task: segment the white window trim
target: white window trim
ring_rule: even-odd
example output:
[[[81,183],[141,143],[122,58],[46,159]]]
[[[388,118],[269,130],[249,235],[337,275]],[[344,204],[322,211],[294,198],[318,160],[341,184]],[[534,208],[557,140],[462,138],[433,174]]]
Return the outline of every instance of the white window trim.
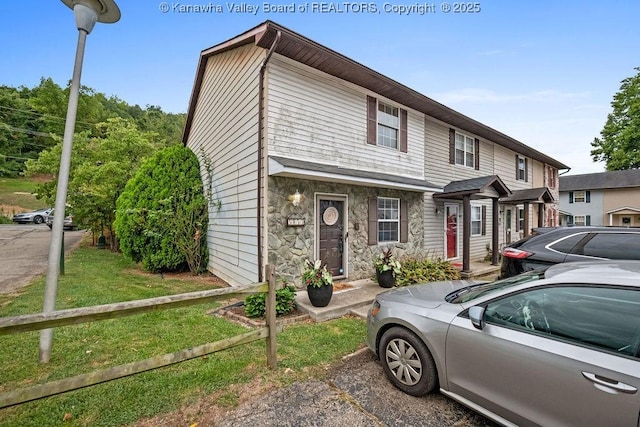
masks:
[[[381,200],[395,200],[397,204],[397,219],[383,219],[377,218],[378,226],[378,234],[377,238],[378,244],[382,244],[397,243],[400,241],[400,226],[401,220],[400,216],[401,212],[400,205],[400,198],[382,197],[377,197],[378,202]],[[380,240],[380,223],[397,223],[397,240]],[[379,204],[378,206],[378,212],[380,211]]]
[[[475,168],[475,157],[478,153],[475,153],[475,139],[465,134],[456,131],[454,139],[454,161],[456,165],[464,166],[472,168]],[[460,150],[457,145],[458,140],[457,139],[458,135],[463,136],[463,148],[464,149]],[[461,163],[458,162],[458,151],[462,151],[463,155],[463,162]],[[472,154],[471,164],[467,164],[466,160],[469,153]],[[468,139],[471,143],[471,150],[470,152],[466,150]]]
[[[518,156],[518,175],[517,180],[527,181],[526,180],[527,169],[526,166],[526,158],[521,156]]]
[[[573,224],[576,226],[585,226],[586,224],[586,215],[574,215],[573,218]],[[580,218],[583,220],[579,221],[578,222],[578,218]]]
[[[400,118],[400,107],[397,106],[390,103],[385,102],[378,99],[376,107],[376,145],[380,147],[386,148],[398,151],[400,148],[400,127],[401,129]],[[396,117],[397,119],[397,128],[391,125],[386,123],[381,123],[380,116],[381,111],[380,110],[381,105],[395,109],[397,113]],[[381,134],[380,130],[380,126],[391,129],[395,130],[396,134],[396,146],[394,147],[386,145],[380,143]]]
[[[580,191],[574,191],[574,200],[573,198],[574,203],[586,203],[586,191],[582,190],[578,190]]]

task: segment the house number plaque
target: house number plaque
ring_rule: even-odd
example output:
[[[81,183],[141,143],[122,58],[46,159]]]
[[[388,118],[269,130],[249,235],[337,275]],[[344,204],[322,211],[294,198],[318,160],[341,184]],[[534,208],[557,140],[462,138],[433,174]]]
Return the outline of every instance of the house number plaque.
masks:
[[[287,217],[287,226],[290,227],[297,227],[304,226],[306,223],[305,218],[301,217],[298,217],[291,216]]]

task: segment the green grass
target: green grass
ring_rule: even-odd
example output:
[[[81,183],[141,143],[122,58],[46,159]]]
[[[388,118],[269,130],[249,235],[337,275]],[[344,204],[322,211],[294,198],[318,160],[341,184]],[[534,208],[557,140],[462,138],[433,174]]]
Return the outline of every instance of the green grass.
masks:
[[[257,378],[269,383],[284,384],[321,373],[324,367],[362,346],[366,325],[362,319],[344,318],[319,324],[303,323],[289,326],[278,337],[278,370],[266,371],[266,357],[264,340],[165,368],[5,409],[0,410],[0,426],[115,426],[131,423],[141,418],[171,411],[211,394],[215,394],[217,404],[233,407],[239,403],[238,393],[233,391],[233,384],[245,384]],[[44,365],[38,363],[39,332],[0,336],[0,393],[184,349],[245,332],[247,328],[207,314],[214,304],[203,304],[196,306],[162,311],[117,319],[58,328],[54,330],[51,363]],[[67,259],[65,266],[66,275],[59,279],[56,308],[60,309],[109,303],[200,290],[211,287],[201,281],[163,279],[158,275],[140,274],[136,267],[120,255],[83,245]],[[22,295],[6,301],[0,309],[0,317],[41,312],[44,289],[44,277],[27,286]]]
[[[26,211],[47,207],[43,201],[37,199],[32,193],[35,191],[38,181],[26,178],[0,178],[0,205],[10,206],[13,208],[7,208],[4,212],[0,212],[0,215],[11,216],[14,214],[15,207],[21,208]]]

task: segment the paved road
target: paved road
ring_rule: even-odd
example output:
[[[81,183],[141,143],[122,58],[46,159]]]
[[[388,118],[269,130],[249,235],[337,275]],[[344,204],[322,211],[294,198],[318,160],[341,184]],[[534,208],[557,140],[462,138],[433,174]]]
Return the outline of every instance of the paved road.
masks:
[[[299,383],[277,390],[251,402],[247,402],[231,413],[226,415],[222,422],[198,422],[199,426],[217,425],[230,427],[243,426],[260,426],[298,427],[313,426],[334,427],[429,426],[483,427],[496,426],[492,422],[438,393],[431,394],[418,398],[404,394],[390,384],[384,375],[383,369],[368,350],[362,350],[351,357],[330,373],[325,381]]]
[[[10,294],[27,284],[36,277],[46,272],[51,233],[47,225],[0,225],[0,294]],[[86,231],[65,231],[65,252],[77,246],[85,235]]]

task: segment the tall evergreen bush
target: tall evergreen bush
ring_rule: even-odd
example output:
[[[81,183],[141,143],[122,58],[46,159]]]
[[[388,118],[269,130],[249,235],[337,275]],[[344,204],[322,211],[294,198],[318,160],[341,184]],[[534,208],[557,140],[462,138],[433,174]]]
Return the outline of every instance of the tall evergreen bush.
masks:
[[[115,228],[120,240],[120,247],[126,256],[137,262],[141,262],[144,268],[153,272],[190,270],[195,273],[201,272],[206,266],[208,255],[206,240],[208,221],[208,204],[204,194],[198,159],[192,151],[180,145],[176,145],[161,150],[143,164],[138,172],[127,184],[116,205],[116,215]]]

